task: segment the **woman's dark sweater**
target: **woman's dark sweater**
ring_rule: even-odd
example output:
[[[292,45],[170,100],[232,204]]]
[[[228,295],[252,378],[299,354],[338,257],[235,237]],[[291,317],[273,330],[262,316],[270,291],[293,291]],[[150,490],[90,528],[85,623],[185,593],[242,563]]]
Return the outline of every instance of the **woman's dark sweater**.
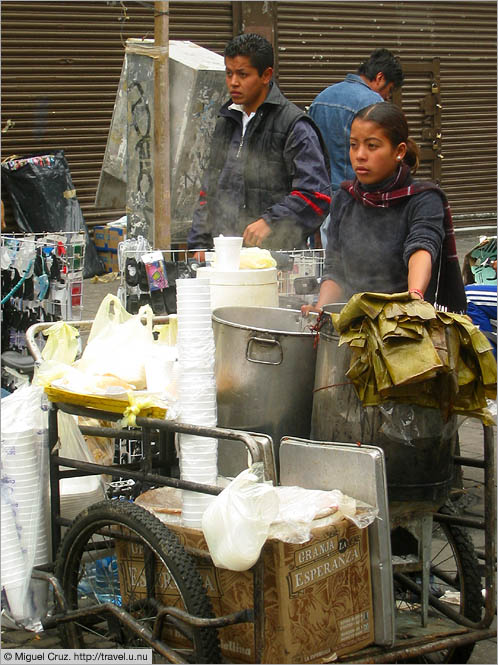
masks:
[[[444,234],[443,220],[444,214],[442,199],[435,191],[425,191],[404,199],[398,204],[383,208],[366,206],[341,188],[334,196],[331,206],[331,219],[328,231],[328,241],[322,280],[332,279],[342,287],[344,297],[348,299],[353,293],[366,292],[397,293],[407,291],[408,263],[411,254],[420,249],[428,250],[432,258],[433,275],[428,293],[434,291],[438,261]],[[373,191],[385,187],[389,181],[385,181],[374,186],[365,186],[366,191]],[[413,183],[411,178],[405,185]]]

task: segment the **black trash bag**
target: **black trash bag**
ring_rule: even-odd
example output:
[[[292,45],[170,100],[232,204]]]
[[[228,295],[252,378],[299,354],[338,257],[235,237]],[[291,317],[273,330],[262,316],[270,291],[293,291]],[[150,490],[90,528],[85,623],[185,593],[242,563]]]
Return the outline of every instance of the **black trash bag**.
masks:
[[[9,194],[16,223],[22,231],[37,233],[58,232],[76,232],[84,230],[86,241],[85,257],[83,273],[84,278],[103,274],[105,271],[94,244],[90,238],[76,194],[67,161],[63,149],[47,153],[36,153],[2,163],[1,170],[2,186]],[[28,160],[18,168],[14,168],[14,163],[21,160]]]

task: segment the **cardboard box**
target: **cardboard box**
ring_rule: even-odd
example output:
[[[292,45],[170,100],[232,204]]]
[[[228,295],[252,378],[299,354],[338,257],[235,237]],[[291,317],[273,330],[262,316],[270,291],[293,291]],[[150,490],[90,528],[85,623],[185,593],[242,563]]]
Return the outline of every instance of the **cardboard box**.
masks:
[[[104,251],[108,250],[108,226],[94,226],[94,244],[98,251]]]
[[[264,567],[265,641],[263,663],[307,663],[318,662],[356,651],[373,642],[374,633],[368,540],[368,529],[360,529],[345,520],[335,525],[316,528],[313,532],[312,539],[305,544],[295,545],[273,540],[266,543],[263,549]],[[251,572],[235,572],[214,567],[201,558],[197,558],[198,568],[217,617],[253,607],[253,577]],[[252,622],[221,628],[219,632],[223,655],[228,663],[254,663],[254,632]],[[123,601],[132,583],[136,593],[136,581],[143,564],[133,558],[130,546],[123,543],[118,550],[118,564]],[[183,545],[208,550],[201,530],[187,528],[174,524],[168,524]],[[157,592],[163,603],[171,605],[178,601],[177,589],[166,581]],[[180,634],[169,630],[162,635],[168,644],[179,646],[183,644]],[[142,590],[145,596],[145,581]]]
[[[110,266],[112,272],[119,272],[119,268],[117,250],[110,250],[109,266]]]
[[[107,226],[107,243],[110,250],[117,250],[118,244],[126,239],[126,231],[124,228]]]
[[[103,263],[105,272],[110,272],[117,271],[117,268],[115,269],[112,267],[116,264],[117,266],[117,255],[113,255],[109,250],[102,250],[98,248],[98,255],[102,262]],[[116,257],[114,260],[113,257],[114,256]]]

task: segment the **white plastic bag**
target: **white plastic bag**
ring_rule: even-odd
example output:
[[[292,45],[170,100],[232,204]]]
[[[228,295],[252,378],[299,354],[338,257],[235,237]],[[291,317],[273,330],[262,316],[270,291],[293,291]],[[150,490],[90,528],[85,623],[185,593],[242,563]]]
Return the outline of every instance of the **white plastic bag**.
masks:
[[[93,324],[87,344],[81,359],[74,364],[78,369],[89,374],[100,375],[111,375],[117,377],[141,390],[146,387],[145,359],[149,353],[153,341],[152,328],[152,309],[148,305],[141,307],[137,315],[131,315],[125,310],[115,295],[108,294],[101,303]],[[146,316],[146,326],[140,320]]]
[[[247,570],[256,563],[269,532],[270,525],[278,513],[279,503],[275,488],[261,481],[263,474],[262,464],[258,463],[240,473],[212,502],[204,513],[202,521],[203,532],[214,564],[218,567],[236,571]]]

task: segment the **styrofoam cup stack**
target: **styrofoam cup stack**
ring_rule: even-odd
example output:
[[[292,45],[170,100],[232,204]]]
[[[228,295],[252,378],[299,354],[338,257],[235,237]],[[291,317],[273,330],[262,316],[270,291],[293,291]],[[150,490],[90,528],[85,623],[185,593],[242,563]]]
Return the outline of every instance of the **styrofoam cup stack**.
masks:
[[[178,399],[181,422],[208,427],[217,426],[216,388],[214,372],[215,349],[211,315],[210,285],[208,279],[191,279],[189,280],[177,280],[177,312],[178,330],[177,343],[179,360]],[[184,480],[206,484],[216,484],[217,476],[217,439],[181,433],[179,437],[180,447],[180,476]],[[186,526],[201,527],[202,514],[214,497],[197,492],[183,491],[182,519]]]
[[[26,581],[26,571],[25,558],[21,545],[12,508],[12,504],[6,501],[2,494],[1,515],[1,585],[5,590],[11,613],[14,619],[23,619],[24,589]]]

